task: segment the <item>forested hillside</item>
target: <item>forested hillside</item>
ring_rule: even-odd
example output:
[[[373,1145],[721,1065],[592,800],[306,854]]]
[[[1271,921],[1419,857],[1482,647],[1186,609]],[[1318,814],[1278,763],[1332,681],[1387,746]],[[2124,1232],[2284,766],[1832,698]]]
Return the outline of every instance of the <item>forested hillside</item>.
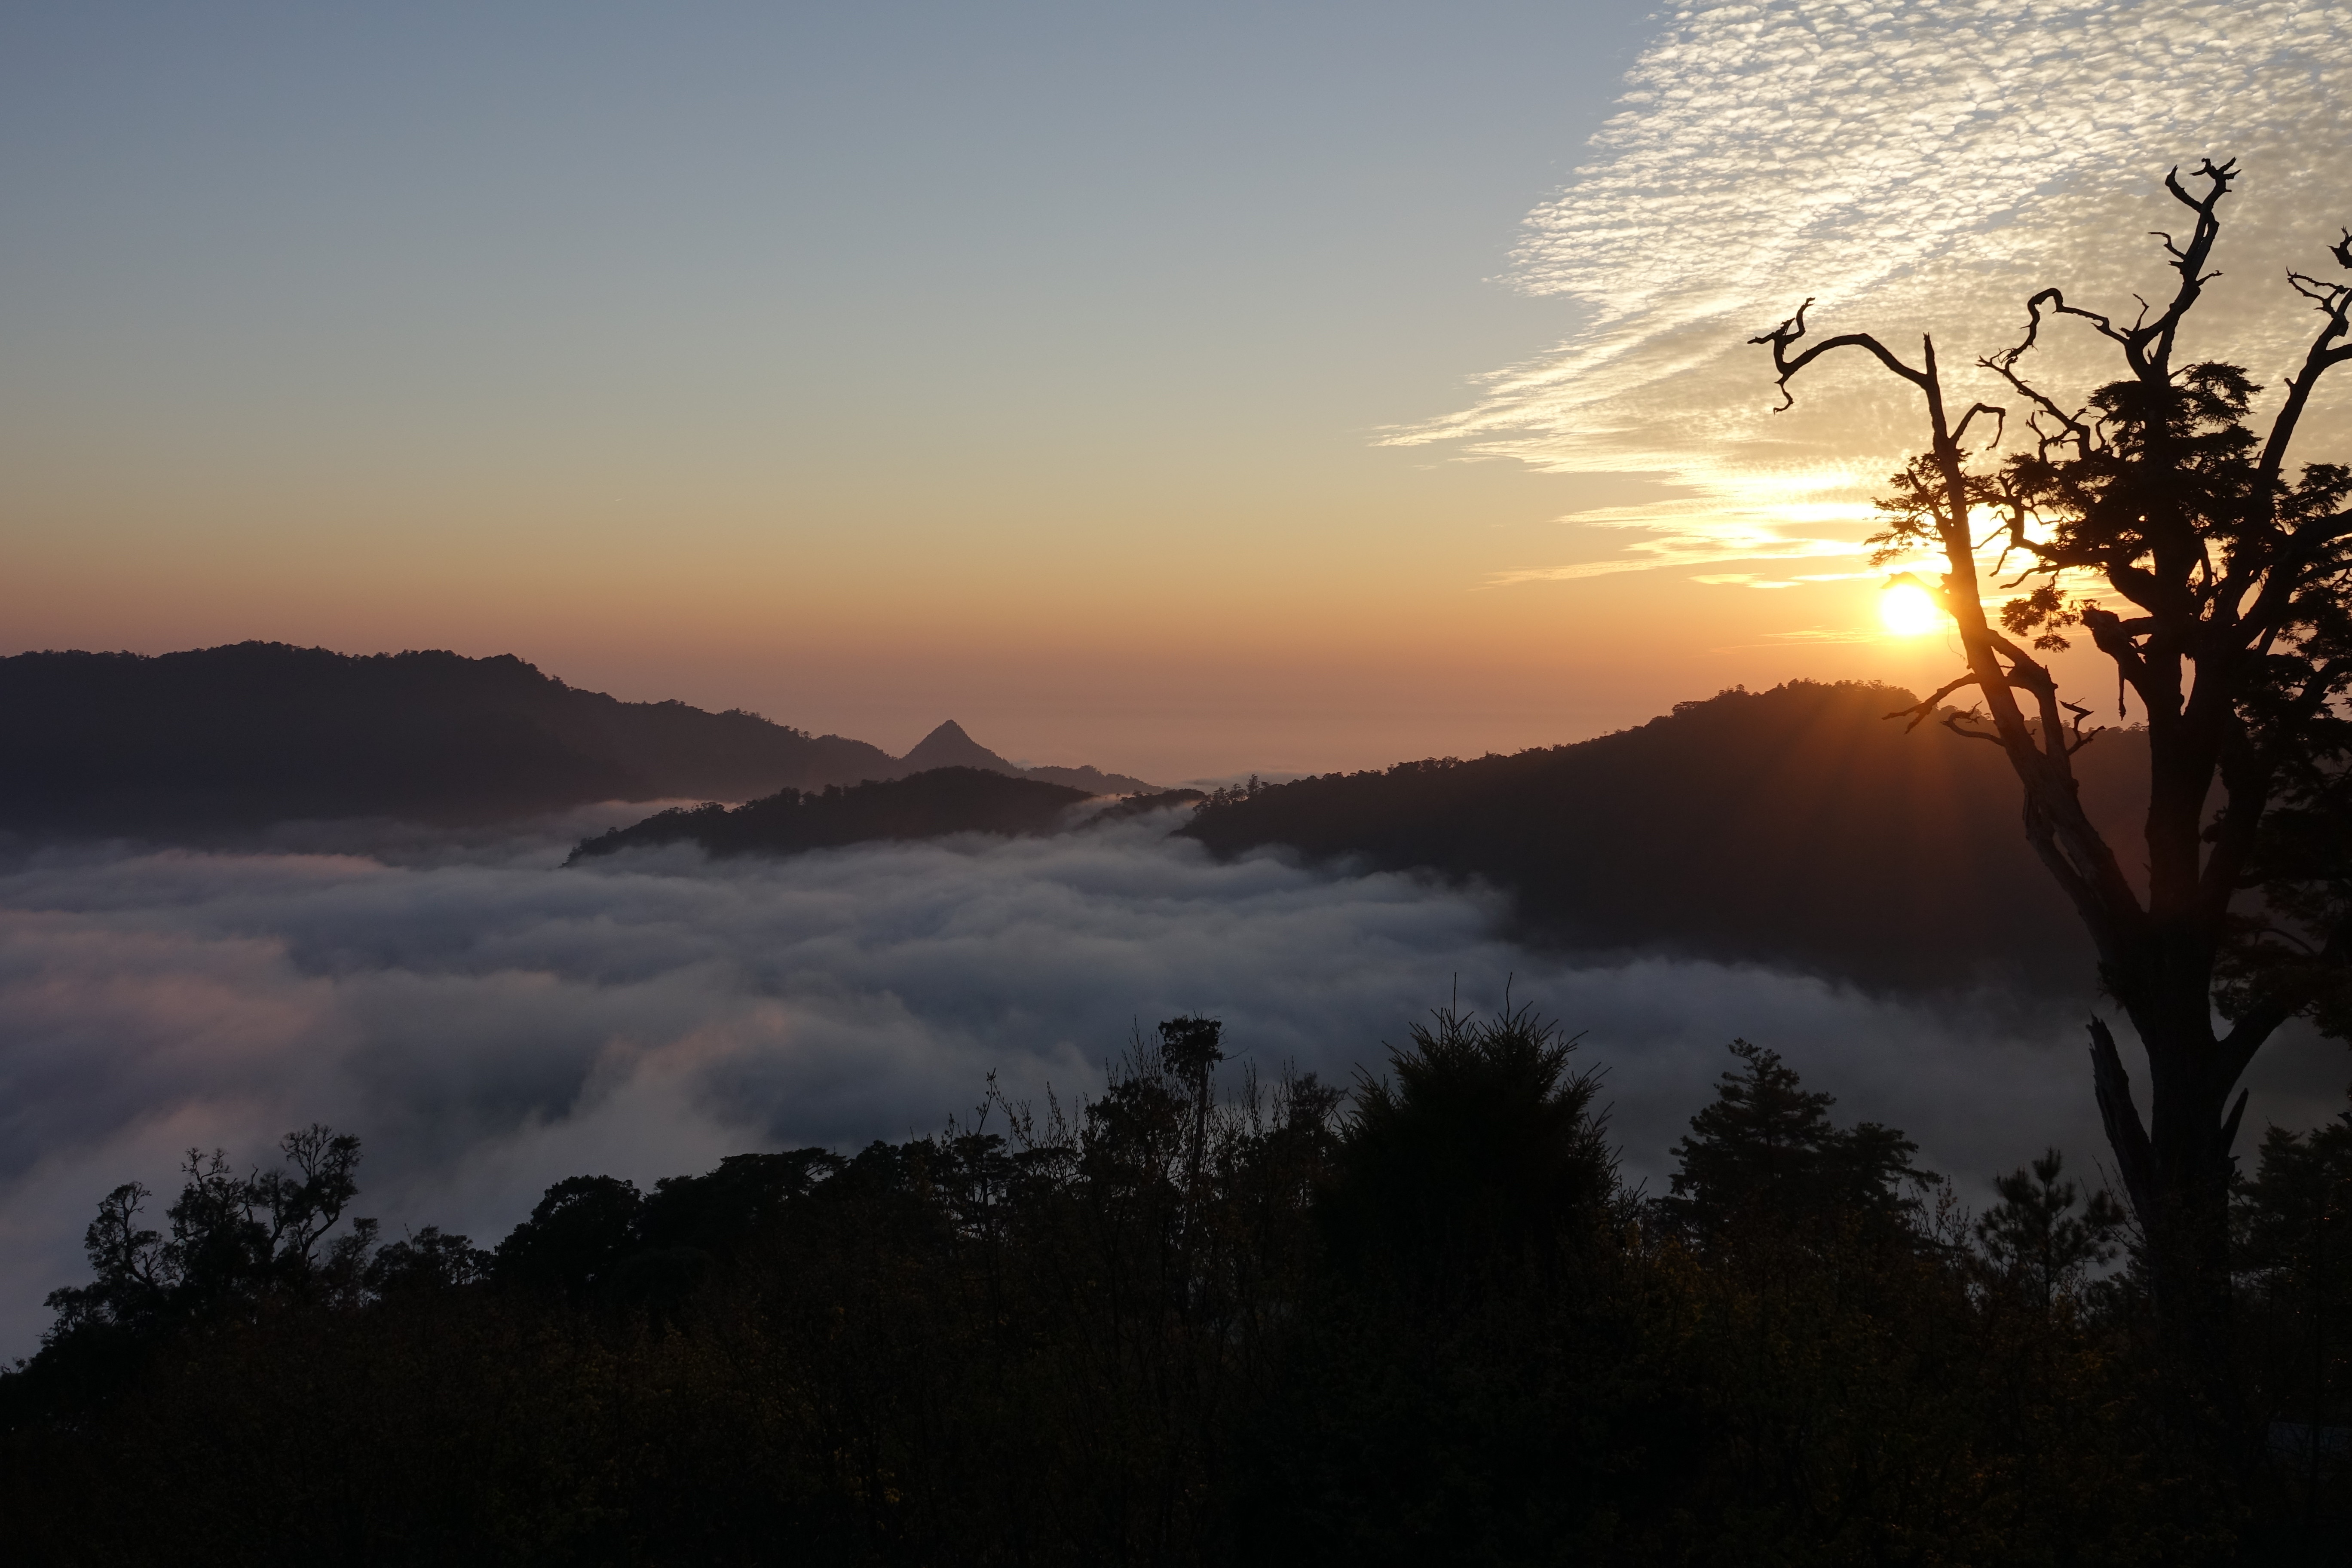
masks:
[[[0,658],[0,831],[165,837],[232,830],[302,818],[388,817],[437,824],[490,823],[607,800],[738,799],[896,777],[951,761],[1018,776],[1024,772],[945,723],[924,745],[958,754],[901,759],[862,741],[802,731],[740,710],[712,713],[677,701],[632,702],[569,686],[512,656],[472,659],[445,651],[357,656],[259,642],[152,657],[122,653],[41,652]],[[1096,793],[1124,793],[1150,786],[1090,768],[1053,768],[1028,775]]]
[[[152,657],[118,653],[31,653],[0,660],[0,827],[141,835],[237,827],[301,817],[391,816],[440,823],[494,821],[608,799],[739,798],[789,784],[816,786],[892,772],[888,752],[838,736],[815,737],[741,711],[713,714],[677,702],[633,703],[569,687],[511,656],[476,659],[439,651],[357,657],[273,644],[250,644]]]
[[[582,842],[570,863],[632,848],[690,842],[714,855],[782,854],[879,840],[927,838],[959,833],[1023,836],[1051,832],[1070,808],[1089,798],[1088,791],[968,767],[939,767],[899,779],[809,792],[789,789],[731,808],[715,804],[691,809],[675,808]]]
[[[1221,853],[1283,844],[1316,860],[1349,857],[1372,865],[1484,879],[1509,891],[1527,931],[1586,950],[1650,950],[1793,966],[1876,984],[1963,985],[1982,980],[2042,986],[2076,986],[2093,969],[2085,938],[2022,837],[2016,783],[2000,753],[1930,726],[1912,732],[1885,716],[1916,700],[1899,688],[1795,682],[1764,692],[1728,691],[1633,729],[1583,742],[1468,761],[1440,759],[1213,795],[1184,831]],[[2126,849],[2137,840],[2130,801],[2144,789],[2145,749],[2138,731],[2105,732],[2077,757],[2092,814]]]

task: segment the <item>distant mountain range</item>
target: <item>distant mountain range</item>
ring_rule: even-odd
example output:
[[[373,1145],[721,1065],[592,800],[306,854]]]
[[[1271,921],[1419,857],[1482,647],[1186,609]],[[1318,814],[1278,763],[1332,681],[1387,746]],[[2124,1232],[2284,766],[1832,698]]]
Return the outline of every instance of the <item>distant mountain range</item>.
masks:
[[[1928,725],[1912,732],[1885,716],[1916,701],[1907,690],[1877,685],[1795,682],[1766,692],[1726,691],[1630,730],[1578,743],[1474,760],[1437,759],[1213,795],[1181,831],[1223,855],[1283,845],[1308,858],[1481,879],[1509,894],[1520,932],[1586,952],[1658,952],[1789,967],[1874,985],[1938,988],[1988,982],[2043,991],[2077,992],[2094,967],[2088,940],[2022,837],[2019,789],[2000,752]],[[2085,806],[2136,875],[2147,766],[2144,731],[2116,728],[2076,755]]]
[[[1075,767],[1043,766],[1022,768],[973,741],[955,721],[943,721],[896,763],[897,773],[869,775],[879,780],[945,767],[964,767],[1073,788],[1090,795],[1158,793],[1161,787],[1125,774],[1106,773],[1091,766]]]
[[[1782,966],[1872,985],[1937,988],[1980,983],[2074,993],[2092,971],[2087,942],[2021,837],[2018,788],[1996,749],[1885,720],[1915,699],[1895,687],[1799,682],[1762,692],[1727,691],[1618,734],[1506,756],[1427,760],[1213,795],[1180,830],[1221,856],[1275,847],[1307,858],[1481,880],[1508,894],[1519,934],[1586,952],[1664,952]],[[0,831],[191,838],[300,818],[384,817],[444,824],[489,823],[610,800],[749,801],[748,805],[667,812],[581,846],[579,856],[685,840],[720,855],[973,831],[1022,834],[1069,826],[1068,807],[1090,795],[1129,795],[1136,811],[1183,802],[1140,780],[1086,768],[1017,768],[949,721],[903,757],[840,735],[814,736],[741,710],[713,714],[678,702],[636,703],[569,687],[512,657],[476,659],[440,651],[363,657],[251,643],[168,656],[44,652],[0,659]],[[2076,757],[2086,805],[2134,875],[2147,764],[2143,732],[2116,728]]]
[[[1178,831],[1223,856],[1274,847],[1315,861],[1480,880],[1507,894],[1516,935],[1587,953],[1660,953],[1771,965],[1874,987],[1937,991],[1986,984],[2015,992],[2079,996],[2094,966],[2087,940],[2022,837],[2018,788],[2000,752],[1928,725],[1914,731],[1886,717],[1916,700],[1898,687],[1798,682],[1761,692],[1727,691],[1617,734],[1506,756],[1429,760],[1212,795]],[[644,845],[692,841],[714,854],[786,853],[829,845],[973,831],[1017,835],[1066,829],[1086,793],[951,765],[892,782],[664,815],[582,844],[574,860]],[[2118,727],[2076,755],[2085,805],[2133,870],[2146,773],[2145,732]],[[1187,793],[1136,798],[1136,808],[1182,804]],[[953,755],[946,742],[903,762]]]
[[[713,713],[676,701],[632,702],[568,686],[512,656],[472,659],[445,651],[362,656],[256,642],[168,655],[39,651],[0,659],[0,829],[22,832],[163,837],[245,829],[292,819],[386,817],[441,824],[490,823],[608,800],[735,800],[904,776],[944,765],[971,767],[1099,794],[1150,793],[1156,785],[1089,768],[1019,769],[946,721],[903,758],[849,737],[809,734],[741,710]]]

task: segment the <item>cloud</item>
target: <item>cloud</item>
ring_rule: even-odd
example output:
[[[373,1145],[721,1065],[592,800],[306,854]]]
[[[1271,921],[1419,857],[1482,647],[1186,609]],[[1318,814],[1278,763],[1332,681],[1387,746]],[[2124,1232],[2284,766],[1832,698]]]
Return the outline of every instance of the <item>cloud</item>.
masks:
[[[2237,156],[2246,178],[2225,207],[2221,283],[2201,307],[2196,354],[2237,359],[2273,383],[2311,328],[2279,272],[2326,264],[2321,248],[2352,216],[2337,171],[2352,144],[2352,11],[2322,4],[2133,0],[1998,6],[1937,0],[1784,0],[1681,8],[1629,74],[1619,112],[1592,142],[1592,161],[1529,217],[1513,273],[1523,289],[1575,302],[1584,324],[1554,352],[1493,374],[1470,408],[1391,437],[1400,444],[1442,442],[1559,471],[1637,470],[1664,474],[1688,493],[1656,508],[1563,518],[1569,523],[1648,527],[1658,537],[1616,556],[1510,574],[1513,582],[1791,553],[1857,553],[1864,527],[1819,533],[1796,509],[1809,501],[1858,501],[1918,443],[1919,411],[1907,388],[1861,364],[1809,371],[1793,411],[1776,416],[1766,352],[1748,343],[1812,295],[1818,331],[1872,331],[1906,353],[1929,331],[1960,396],[2003,400],[1970,362],[2017,340],[2026,295],[2049,282],[2129,318],[2134,291],[2155,298],[2168,277],[2151,230],[2183,226],[2158,183],[2168,166]],[[2035,368],[2078,392],[2106,373],[2081,333],[2055,339]],[[2340,436],[2342,409],[2331,405],[2319,425]]]
[[[646,1182],[751,1148],[906,1137],[974,1104],[992,1069],[1014,1096],[1089,1089],[1136,1025],[1189,1011],[1222,1016],[1233,1047],[1266,1069],[1287,1061],[1344,1079],[1452,991],[1483,1007],[1511,993],[1586,1033],[1585,1059],[1604,1066],[1630,1172],[1662,1186],[1671,1144],[1706,1094],[1734,1034],[1776,1047],[1853,1114],[1909,1128],[1934,1166],[1973,1180],[2057,1142],[2087,1156],[2098,1147],[2081,1062],[2079,1011],[2019,1016],[1978,1001],[1873,998],[1787,973],[1658,960],[1597,965],[1504,941],[1494,898],[1402,876],[1307,870],[1270,854],[1223,865],[1163,834],[1164,819],[1045,840],[930,842],[708,865],[688,850],[626,854],[590,869],[560,869],[562,835],[358,853],[99,850],[21,857],[0,875],[0,1353],[31,1350],[47,1289],[82,1277],[79,1237],[101,1193],[132,1177],[169,1194],[178,1152],[193,1144],[255,1160],[287,1129],[320,1119],[365,1140],[364,1210],[398,1227],[438,1222],[494,1241],[559,1177],[604,1171]],[[2340,1052],[2297,1046],[2273,1064],[2254,1111],[2309,1126],[2333,1107]]]

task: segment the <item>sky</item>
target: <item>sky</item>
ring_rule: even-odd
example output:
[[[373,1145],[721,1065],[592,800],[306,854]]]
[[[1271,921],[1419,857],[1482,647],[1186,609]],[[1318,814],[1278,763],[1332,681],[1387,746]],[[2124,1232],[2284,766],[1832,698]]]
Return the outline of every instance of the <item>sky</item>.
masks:
[[[1389,5],[93,5],[0,13],[0,653],[56,646],[163,650],[258,637],[362,652],[425,647],[520,655],[578,686],[757,711],[902,750],[946,717],[1007,755],[1166,777],[1353,767],[1580,739],[1732,684],[1856,677],[1934,685],[1955,662],[1945,638],[1884,636],[1861,540],[1871,489],[1915,439],[1912,412],[1882,379],[1829,371],[1780,415],[1754,336],[1811,294],[1823,330],[1936,331],[1951,363],[2011,339],[2021,297],[2053,277],[2107,300],[2156,283],[2164,168],[2212,152],[2244,163],[2206,341],[2273,380],[2303,321],[2278,276],[2336,234],[2352,21],[2319,5],[2092,4]],[[2085,386],[2095,366],[2062,342],[2047,374]],[[2343,431],[2333,401],[2313,421],[2322,445]]]

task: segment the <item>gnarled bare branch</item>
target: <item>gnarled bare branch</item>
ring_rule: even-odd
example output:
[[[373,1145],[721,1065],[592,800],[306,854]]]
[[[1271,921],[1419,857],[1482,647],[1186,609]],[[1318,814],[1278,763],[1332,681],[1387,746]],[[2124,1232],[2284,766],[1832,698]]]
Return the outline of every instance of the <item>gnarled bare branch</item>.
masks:
[[[1844,334],[1821,342],[1792,357],[1788,350],[1807,334],[1805,313],[1816,300],[1809,296],[1792,316],[1768,333],[1748,340],[1752,344],[1771,346],[1778,383],[1783,398],[1776,412],[1793,406],[1793,396],[1789,388],[1790,379],[1825,353],[1845,347],[1861,347],[1873,354],[1890,371],[1924,390],[1931,383],[1927,373],[1912,369],[1870,334]]]

